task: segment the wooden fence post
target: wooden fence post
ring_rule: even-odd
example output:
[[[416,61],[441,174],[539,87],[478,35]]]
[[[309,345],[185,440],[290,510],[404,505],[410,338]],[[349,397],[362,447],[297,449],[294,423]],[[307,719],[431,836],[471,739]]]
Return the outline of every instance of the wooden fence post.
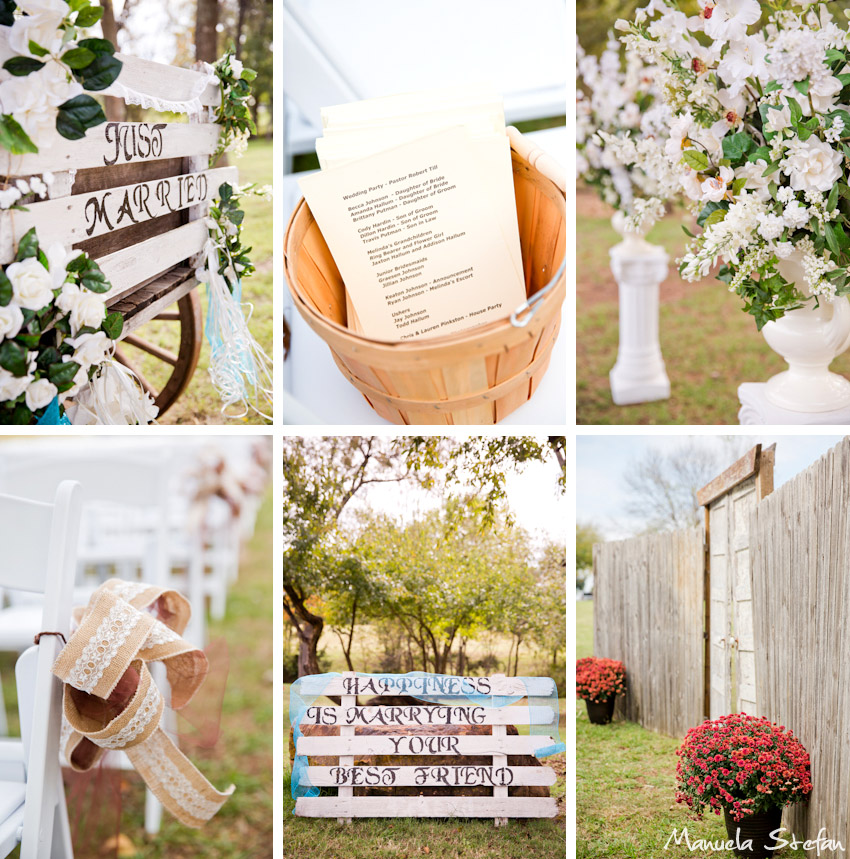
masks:
[[[494,770],[498,767],[506,767],[508,762],[508,755],[493,755],[492,766]],[[494,786],[493,791],[494,797],[501,798],[508,798],[508,786]],[[493,736],[506,736],[507,730],[505,725],[493,725],[491,729]],[[504,817],[496,817],[494,821],[496,827],[506,826],[508,822],[508,818]],[[497,674],[492,676],[495,679],[502,679],[506,676],[502,674]]]
[[[357,695],[341,695],[341,706],[344,710],[349,707],[353,707],[357,705]],[[338,795],[340,799],[353,797],[353,786],[340,786],[338,789]],[[339,757],[339,767],[353,767],[355,759],[353,755],[345,755]],[[356,730],[354,726],[342,725],[340,728],[340,737],[354,736]],[[338,823],[350,825],[352,821],[351,815],[338,818]],[[354,679],[356,676],[356,672],[346,672],[342,675],[344,679],[350,678]]]

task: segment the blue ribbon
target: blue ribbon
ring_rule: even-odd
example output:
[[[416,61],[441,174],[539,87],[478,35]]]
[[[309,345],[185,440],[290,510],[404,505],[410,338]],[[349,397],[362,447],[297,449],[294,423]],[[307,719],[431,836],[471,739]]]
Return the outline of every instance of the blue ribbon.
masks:
[[[66,416],[61,414],[57,395],[49,404],[41,417],[37,420],[36,425],[71,425],[71,421]]]

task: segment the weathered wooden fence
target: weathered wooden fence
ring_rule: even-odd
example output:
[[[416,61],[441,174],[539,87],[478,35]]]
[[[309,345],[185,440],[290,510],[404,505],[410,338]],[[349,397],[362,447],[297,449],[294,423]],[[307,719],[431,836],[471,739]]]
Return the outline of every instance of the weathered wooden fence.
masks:
[[[690,727],[702,721],[704,689],[703,673],[704,659],[703,618],[704,582],[704,545],[702,528],[654,535],[594,545],[594,651],[596,655],[624,661],[628,675],[628,694],[617,703],[622,715],[651,729],[674,735],[682,735]]]
[[[751,559],[759,714],[791,729],[811,754],[813,790],[809,803],[797,806],[786,815],[784,823],[799,838],[815,838],[822,827],[832,840],[840,840],[850,850],[850,622],[850,440],[845,438],[838,446],[759,504],[751,518]]]

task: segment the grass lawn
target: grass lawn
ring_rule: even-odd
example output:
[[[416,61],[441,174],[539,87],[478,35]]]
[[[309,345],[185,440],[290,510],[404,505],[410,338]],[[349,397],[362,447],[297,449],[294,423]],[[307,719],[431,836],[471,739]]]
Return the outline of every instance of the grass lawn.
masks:
[[[291,797],[290,763],[288,753],[281,763],[284,770],[284,787],[283,856],[302,856],[314,859],[406,859],[425,856],[441,859],[560,859],[564,856],[566,823],[565,812],[565,755],[553,756],[542,761],[558,772],[558,781],[550,789],[551,795],[558,798],[559,815],[553,820],[512,820],[506,828],[496,829],[492,820],[440,820],[407,818],[361,819],[343,827],[334,820],[298,818],[293,815],[294,801]],[[332,671],[345,671],[341,651],[332,636],[321,640]],[[567,703],[562,696],[559,701],[561,736],[564,740]],[[289,729],[289,685],[284,686],[284,725]],[[519,674],[531,668],[531,658],[521,652]],[[355,645],[354,662],[356,668],[368,671],[368,661],[358,660],[359,650]],[[370,652],[371,644],[368,630],[362,632],[364,655]],[[519,733],[528,733],[528,727],[518,726]],[[474,658],[474,648],[470,648],[470,657]],[[504,642],[504,657],[508,642]]]
[[[243,302],[253,306],[249,324],[252,334],[271,360],[273,339],[273,274],[272,269],[273,239],[272,227],[273,205],[271,200],[248,198],[243,205],[245,212],[243,244],[254,248],[251,257],[256,269],[255,273],[243,281]],[[210,381],[208,371],[210,346],[204,337],[197,369],[191,382],[179,399],[163,416],[160,424],[265,424],[264,420],[253,412],[241,419],[226,418],[221,412],[220,398]],[[240,184],[272,185],[272,140],[258,139],[252,141],[243,157],[231,162],[238,168]],[[139,336],[172,350],[176,347],[172,322],[153,321],[139,329]],[[130,347],[127,353],[138,362],[143,373],[155,385],[161,385],[167,377],[168,366]],[[205,317],[207,308],[206,287],[201,285],[198,289]]]
[[[686,806],[675,803],[676,749],[681,741],[644,729],[635,723],[618,721],[604,726],[593,725],[588,721],[585,702],[576,700],[576,769],[577,775],[576,798],[577,811],[576,856],[580,859],[642,859],[646,857],[731,856],[728,852],[690,851],[685,843],[665,845],[675,829],[680,835],[686,826],[690,840],[727,841],[723,817],[709,815],[702,821],[694,821],[686,814]],[[577,602],[577,658],[592,655],[592,601]],[[791,851],[787,848],[775,854],[783,857],[806,856],[802,850]]]
[[[577,422],[581,424],[737,424],[737,390],[739,383],[765,381],[772,375],[786,368],[784,361],[768,347],[750,315],[743,312],[741,299],[728,292],[725,285],[711,278],[692,284],[679,280],[674,260],[682,255],[687,239],[681,228],[681,219],[674,215],[657,224],[647,239],[664,247],[671,259],[669,276],[661,288],[660,343],[672,389],[669,400],[622,407],[612,404],[608,375],[616,360],[618,340],[618,313],[617,290],[609,264],[608,250],[620,239],[610,225],[610,215],[588,191],[578,191],[577,244]],[[832,364],[831,370],[850,377],[850,356],[845,353]]]
[[[272,578],[270,574],[272,551],[272,496],[270,491],[261,509],[254,538],[243,550],[238,581],[231,586],[225,620],[209,624],[210,642],[226,641],[230,667],[221,712],[220,736],[212,748],[200,748],[181,743],[183,750],[215,787],[220,789],[235,783],[235,793],[212,820],[200,831],[185,827],[164,811],[161,832],[151,839],[144,834],[143,821],[144,792],[141,779],[133,772],[123,774],[120,781],[121,805],[120,829],[125,845],[122,857],[149,857],[153,859],[187,859],[192,856],[213,859],[260,859],[272,856],[272,649],[271,632]],[[15,710],[13,656],[0,653],[0,671],[8,711]],[[75,859],[91,859],[114,854],[103,850],[103,842],[85,846],[80,835],[74,842]],[[18,733],[16,713],[10,733]]]

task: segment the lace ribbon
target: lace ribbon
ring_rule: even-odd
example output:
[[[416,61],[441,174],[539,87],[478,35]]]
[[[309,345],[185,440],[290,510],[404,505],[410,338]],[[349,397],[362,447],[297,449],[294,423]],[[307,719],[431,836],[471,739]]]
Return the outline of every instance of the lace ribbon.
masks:
[[[233,784],[224,792],[217,791],[178,748],[160,726],[166,704],[146,663],[163,661],[170,689],[170,706],[177,711],[190,702],[206,677],[208,666],[205,654],[181,638],[190,617],[190,603],[176,591],[112,578],[96,590],[85,608],[74,610],[79,626],[57,658],[52,671],[64,683],[62,749],[72,769],[83,771],[93,768],[108,750],[123,750],[152,792],[175,817],[188,826],[199,828],[215,814],[234,790]]]
[[[120,76],[113,84],[103,91],[104,95],[112,96],[123,99],[126,104],[138,105],[146,109],[154,109],[161,112],[171,112],[189,114],[199,114],[203,109],[200,97],[211,83],[218,83],[218,78],[209,65],[205,75],[197,80],[193,87],[189,99],[176,101],[161,98],[137,91],[120,82]]]

